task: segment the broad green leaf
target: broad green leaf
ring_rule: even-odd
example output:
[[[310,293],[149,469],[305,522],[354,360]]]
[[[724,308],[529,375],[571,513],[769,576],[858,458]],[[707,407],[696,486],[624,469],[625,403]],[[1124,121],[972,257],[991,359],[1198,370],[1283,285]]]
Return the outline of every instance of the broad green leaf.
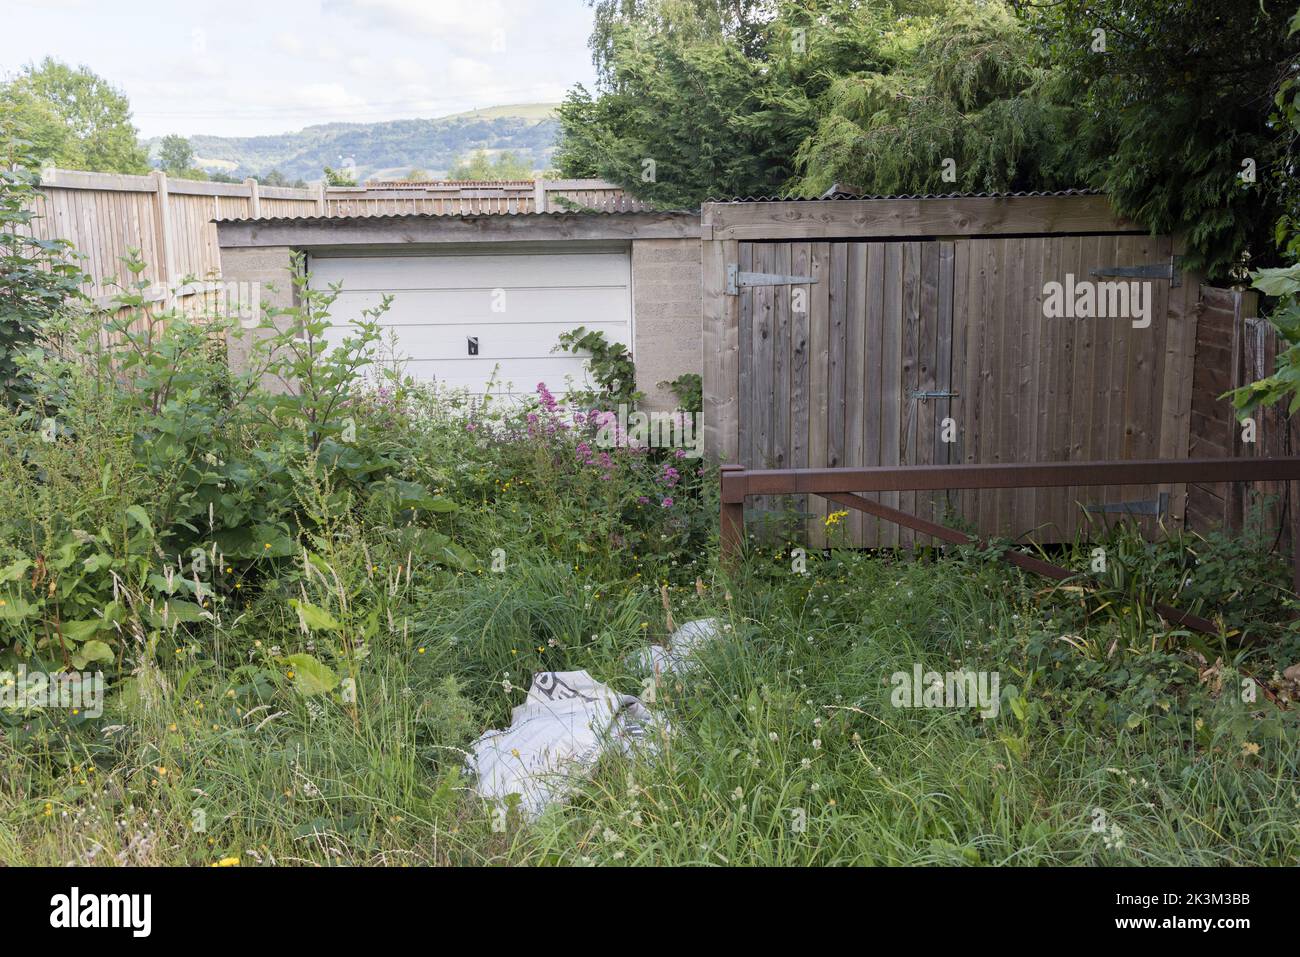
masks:
[[[1270,296],[1282,296],[1300,291],[1300,266],[1265,268],[1252,273],[1252,286]]]
[[[93,640],[88,642],[72,655],[72,662],[76,668],[81,669],[92,661],[110,664],[114,662],[115,656],[109,645],[102,641]]]
[[[82,564],[86,571],[92,573],[100,571],[111,566],[113,559],[111,555],[104,553],[97,553],[85,559]]]
[[[301,601],[297,599],[290,599],[290,604],[297,612],[301,623],[307,630],[316,630],[337,631],[341,627],[338,621],[327,611],[310,603]]]
[[[152,537],[154,534],[154,529],[146,511],[140,505],[133,505],[125,508],[125,514],[132,519]]]
[[[333,670],[309,654],[295,654],[284,659],[292,672],[295,689],[305,696],[310,696],[329,693],[339,684],[339,678]]]
[[[86,641],[107,627],[101,619],[85,619],[87,620],[68,621],[63,624],[63,633],[66,638],[79,642]]]
[[[192,623],[202,621],[211,618],[211,614],[203,609],[198,605],[191,602],[176,600],[166,602],[168,622],[179,621],[185,623]]]
[[[19,560],[7,566],[0,570],[0,583],[13,582],[19,580],[31,566],[30,560],[24,559]]]
[[[39,610],[38,606],[30,604],[21,598],[13,599],[0,598],[0,620],[9,621],[19,621],[34,616]]]

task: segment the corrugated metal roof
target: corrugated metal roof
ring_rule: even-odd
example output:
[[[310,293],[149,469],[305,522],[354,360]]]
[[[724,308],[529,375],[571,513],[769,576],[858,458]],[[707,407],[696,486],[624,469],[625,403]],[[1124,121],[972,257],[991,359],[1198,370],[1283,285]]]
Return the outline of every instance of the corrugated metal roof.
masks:
[[[1057,197],[1077,195],[1102,195],[1100,190],[1083,188],[1048,191],[984,192],[957,192],[942,194],[917,194],[869,195],[857,193],[850,187],[837,184],[821,196],[753,196],[707,199],[707,203],[732,204],[767,202],[809,202],[851,200],[919,200],[989,198]]]
[[[546,219],[567,216],[607,217],[612,218],[661,214],[699,216],[699,210],[555,210],[542,212],[420,213],[406,213],[375,215],[364,214],[352,215],[300,216],[210,220],[217,223],[246,223],[289,225],[310,225],[364,221],[387,222],[410,220],[489,219]]]
[[[467,188],[471,189],[488,188],[533,189],[535,185],[534,180],[462,180],[445,179],[441,180],[368,180],[357,189],[405,189],[434,187],[439,188]]]

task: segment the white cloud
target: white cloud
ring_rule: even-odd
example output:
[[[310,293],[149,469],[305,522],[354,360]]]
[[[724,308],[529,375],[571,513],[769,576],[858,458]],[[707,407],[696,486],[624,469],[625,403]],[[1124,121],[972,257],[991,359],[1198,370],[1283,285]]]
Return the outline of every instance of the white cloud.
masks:
[[[282,32],[275,35],[273,39],[273,43],[276,48],[282,52],[292,56],[296,56],[301,54],[303,50],[303,44],[301,39],[297,35],[287,32]]]
[[[409,83],[419,83],[426,79],[427,72],[424,66],[413,59],[406,57],[398,57],[391,65],[392,72],[399,79]]]
[[[465,48],[491,41],[495,32],[509,27],[515,14],[508,14],[500,0],[386,0],[322,0],[322,12],[356,17],[371,25],[386,29],[414,29],[434,36],[454,48]]]

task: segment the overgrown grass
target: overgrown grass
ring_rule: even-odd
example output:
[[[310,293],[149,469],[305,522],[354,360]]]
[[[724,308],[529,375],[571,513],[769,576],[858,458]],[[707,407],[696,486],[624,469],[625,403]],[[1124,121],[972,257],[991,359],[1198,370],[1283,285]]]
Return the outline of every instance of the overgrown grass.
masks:
[[[1294,714],[1197,683],[1195,675],[1169,706],[1142,708],[1140,690],[1094,692],[1067,676],[1075,649],[1050,662],[1034,654],[1035,636],[1059,624],[1060,608],[1039,607],[1035,582],[968,556],[921,563],[846,554],[811,564],[809,577],[777,574],[756,559],[732,581],[711,576],[702,593],[684,585],[672,590],[676,618],[716,617],[724,627],[687,677],[666,679],[655,698],[673,728],[655,757],[606,760],[572,798],[530,826],[511,818],[503,833],[460,775],[462,749],[484,727],[503,726],[536,669],[583,669],[627,692],[641,687],[627,654],[664,632],[664,616],[653,587],[592,580],[566,563],[528,564],[504,573],[460,576],[427,591],[414,582],[410,602],[426,611],[406,633],[378,641],[359,672],[357,721],[340,700],[296,697],[271,679],[260,689],[234,668],[214,662],[180,688],[181,665],[156,670],[154,704],[117,699],[99,722],[43,729],[44,738],[7,738],[0,751],[0,856],[8,863],[265,863],[934,864],[1294,864],[1300,847],[1300,801]],[[894,708],[889,677],[918,663],[937,672],[959,667],[1001,672],[1005,702],[995,718],[982,719],[970,709]],[[1099,701],[1135,709],[1119,722]]]

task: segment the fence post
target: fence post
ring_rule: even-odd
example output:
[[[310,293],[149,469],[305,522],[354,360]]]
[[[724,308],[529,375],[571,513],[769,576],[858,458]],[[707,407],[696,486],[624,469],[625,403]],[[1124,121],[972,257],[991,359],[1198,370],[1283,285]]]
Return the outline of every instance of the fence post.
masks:
[[[739,464],[723,464],[721,470],[720,547],[722,560],[725,564],[732,565],[738,560],[743,549],[744,533],[744,498],[740,497],[738,501],[729,501],[729,479],[744,472],[744,466]]]
[[[547,199],[546,195],[547,181],[541,178],[534,180],[534,212],[540,213],[547,212]]]
[[[328,214],[327,201],[327,184],[323,179],[318,186],[316,201],[317,201],[317,216],[325,216]]]
[[[170,274],[177,266],[170,213],[169,193],[166,173],[161,170],[153,170],[150,175],[154,178],[157,198],[155,209],[158,229],[161,242],[161,261],[156,267],[161,281],[166,289],[171,289]]]
[[[249,218],[256,219],[260,218],[260,196],[259,185],[256,179],[249,177],[244,182],[249,189]]]

